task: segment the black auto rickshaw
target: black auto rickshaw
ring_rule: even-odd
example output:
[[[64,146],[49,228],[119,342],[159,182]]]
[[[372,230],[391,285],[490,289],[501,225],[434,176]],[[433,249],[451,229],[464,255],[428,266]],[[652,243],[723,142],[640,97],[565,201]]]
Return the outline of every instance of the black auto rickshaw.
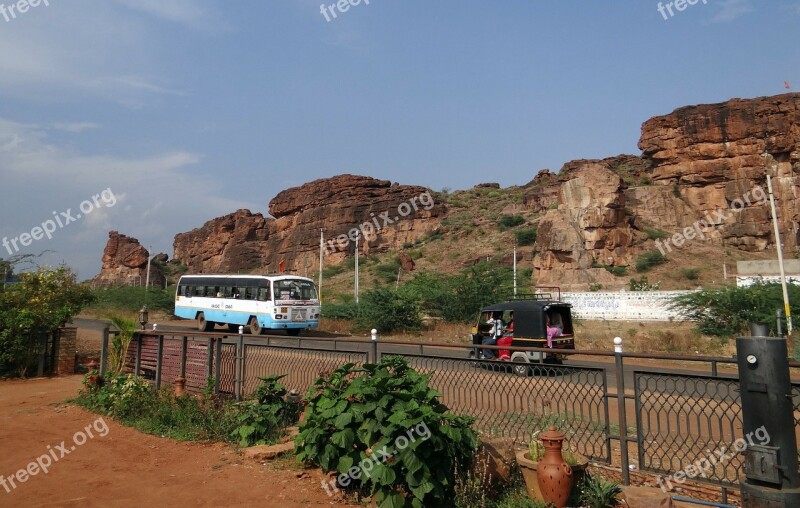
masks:
[[[513,300],[487,306],[482,309],[477,322],[472,331],[473,345],[484,345],[493,341],[485,341],[494,327],[490,319],[500,318],[506,331],[504,344],[509,345],[508,353],[499,358],[497,354],[499,350],[483,350],[476,348],[470,351],[470,357],[478,359],[496,359],[507,360],[514,364],[514,372],[520,375],[527,375],[530,362],[561,363],[565,355],[555,352],[558,350],[575,349],[574,334],[571,312],[571,305],[552,298],[552,293],[542,293],[521,297]],[[514,351],[514,347],[525,347],[548,348],[548,327],[556,329],[550,342],[554,353],[522,351]],[[513,322],[513,331],[508,330]]]

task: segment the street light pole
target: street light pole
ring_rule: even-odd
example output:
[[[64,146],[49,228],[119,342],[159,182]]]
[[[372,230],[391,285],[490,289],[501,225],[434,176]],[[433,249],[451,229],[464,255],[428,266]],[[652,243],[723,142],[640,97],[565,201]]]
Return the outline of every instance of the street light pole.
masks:
[[[355,298],[355,303],[358,304],[359,302],[359,240],[360,236],[357,232],[355,242],[355,282],[354,286]]]
[[[774,198],[770,172],[775,166],[773,165],[767,168],[766,176],[772,216],[779,266],[783,296],[785,311],[787,322],[787,335],[792,335],[792,324],[788,293],[785,274],[781,243],[777,215]],[[765,158],[772,158],[767,154]]]

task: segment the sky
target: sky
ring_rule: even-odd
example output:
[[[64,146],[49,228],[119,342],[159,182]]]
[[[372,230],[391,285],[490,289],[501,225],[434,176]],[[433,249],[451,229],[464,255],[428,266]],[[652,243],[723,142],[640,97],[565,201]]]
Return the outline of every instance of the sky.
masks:
[[[0,238],[0,258],[33,253],[38,264],[68,263],[83,281],[97,275],[110,229],[139,239],[146,248],[171,255],[174,235],[241,208],[267,214],[269,201],[282,189],[347,172],[440,189],[466,189],[483,182],[499,182],[503,187],[528,183],[541,168],[557,170],[568,160],[636,153],[642,123],[652,116],[667,114],[680,106],[786,93],[785,81],[800,90],[800,0],[698,0],[679,11],[673,3],[648,0],[369,0],[342,11],[316,0],[32,0],[36,7],[0,0]]]

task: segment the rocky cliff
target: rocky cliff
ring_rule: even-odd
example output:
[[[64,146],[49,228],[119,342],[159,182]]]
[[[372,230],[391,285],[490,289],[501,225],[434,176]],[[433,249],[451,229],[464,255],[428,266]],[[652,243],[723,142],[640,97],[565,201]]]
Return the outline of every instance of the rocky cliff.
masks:
[[[657,249],[644,230],[657,230],[670,236],[698,223],[707,236],[704,242],[749,251],[760,251],[774,246],[766,190],[766,174],[768,167],[775,177],[773,181],[785,250],[797,250],[800,212],[797,196],[798,181],[795,172],[800,169],[800,93],[746,100],[735,99],[719,104],[683,107],[668,115],[652,118],[643,124],[640,142],[641,157],[623,156],[597,161],[574,161],[566,164],[559,173],[541,172],[526,187],[524,203],[531,211],[546,213],[540,222],[534,262],[535,275],[540,285],[557,284],[585,289],[587,283],[614,283],[614,277],[606,270],[592,266],[628,266],[639,252]]]
[[[127,285],[143,286],[147,280],[147,265],[150,254],[137,240],[112,230],[109,234],[109,239],[103,253],[101,271],[93,280],[94,286]],[[150,270],[150,284],[154,287],[163,287],[165,283],[165,276],[158,263],[151,263]],[[159,261],[166,261],[165,255],[159,255]]]
[[[443,204],[435,203],[432,194],[425,187],[404,185],[362,176],[341,175],[318,180],[280,192],[269,204],[270,218],[244,210],[209,221],[202,227],[189,232],[176,235],[174,244],[175,258],[181,260],[194,273],[251,271],[278,272],[280,262],[284,260],[286,272],[315,274],[319,256],[321,230],[329,263],[337,263],[354,252],[355,227],[360,233],[360,249],[362,253],[382,252],[399,247],[435,230],[446,210]]]

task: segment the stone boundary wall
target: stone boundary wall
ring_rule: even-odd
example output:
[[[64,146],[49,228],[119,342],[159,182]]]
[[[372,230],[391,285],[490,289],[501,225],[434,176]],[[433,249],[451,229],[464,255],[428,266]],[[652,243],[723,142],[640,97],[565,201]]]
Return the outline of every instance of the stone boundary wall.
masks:
[[[690,293],[692,291],[652,291],[634,292],[626,291],[624,292],[570,292],[562,293],[562,300],[573,305],[572,313],[574,317],[585,320],[656,321],[683,320],[682,316],[676,311],[668,309],[669,300],[678,295]]]

